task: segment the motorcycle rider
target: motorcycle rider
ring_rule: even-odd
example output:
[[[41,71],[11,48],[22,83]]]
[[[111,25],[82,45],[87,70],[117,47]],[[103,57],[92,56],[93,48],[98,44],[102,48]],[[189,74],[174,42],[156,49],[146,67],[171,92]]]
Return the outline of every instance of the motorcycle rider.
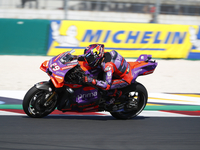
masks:
[[[87,47],[84,51],[84,55],[80,56],[78,60],[82,60],[84,59],[92,69],[99,67],[103,70],[103,80],[94,79],[94,78],[89,76],[85,76],[83,80],[84,80],[85,83],[89,83],[94,85],[102,89],[107,92],[107,96],[111,96],[115,98],[115,100],[124,99],[130,99],[126,96],[122,95],[122,91],[118,89],[125,87],[130,84],[133,78],[130,68],[129,64],[127,62],[119,53],[114,50],[110,52],[104,52],[104,45],[102,44],[92,44]]]

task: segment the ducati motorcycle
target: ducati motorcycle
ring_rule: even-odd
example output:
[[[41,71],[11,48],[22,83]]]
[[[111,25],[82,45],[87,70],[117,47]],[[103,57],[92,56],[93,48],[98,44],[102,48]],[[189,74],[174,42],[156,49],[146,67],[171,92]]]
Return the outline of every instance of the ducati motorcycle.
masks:
[[[131,84],[125,87],[120,89],[124,96],[128,97],[128,101],[124,99],[115,100],[111,97],[106,95],[106,91],[103,90],[93,85],[83,83],[84,76],[91,76],[94,78],[101,80],[103,77],[103,73],[102,68],[90,69],[85,61],[78,61],[78,57],[71,54],[75,51],[73,50],[66,52],[59,54],[61,55],[56,56],[49,60],[44,61],[40,67],[40,69],[47,73],[51,80],[37,83],[27,92],[23,100],[23,109],[26,114],[30,117],[35,118],[40,118],[44,117],[48,115],[56,109],[63,112],[67,112],[71,111],[76,112],[100,112],[105,111],[109,112],[114,118],[119,119],[130,119],[135,117],[141,113],[145,107],[147,103],[148,98],[148,94],[146,88],[140,83],[136,81],[137,76],[147,75],[153,73],[158,63],[153,60],[151,55],[140,55],[138,59],[134,62],[128,62],[130,70],[132,73],[133,79]]]

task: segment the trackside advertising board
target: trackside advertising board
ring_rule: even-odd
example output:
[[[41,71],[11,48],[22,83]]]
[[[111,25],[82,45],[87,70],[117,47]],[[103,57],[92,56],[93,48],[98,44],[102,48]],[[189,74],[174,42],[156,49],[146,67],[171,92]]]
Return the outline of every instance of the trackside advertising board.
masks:
[[[200,53],[200,45],[198,41],[198,37],[200,39],[199,26],[187,25],[177,25],[155,24],[128,23],[102,22],[84,21],[56,20],[52,20],[50,24],[50,32],[48,50],[47,55],[54,56],[66,51],[68,51],[72,49],[76,49],[75,55],[79,55],[83,54],[85,47],[91,44],[98,43],[105,45],[105,51],[117,50],[121,54],[125,57],[137,57],[142,54],[151,54],[155,58],[192,58]],[[200,54],[199,57],[200,60]]]

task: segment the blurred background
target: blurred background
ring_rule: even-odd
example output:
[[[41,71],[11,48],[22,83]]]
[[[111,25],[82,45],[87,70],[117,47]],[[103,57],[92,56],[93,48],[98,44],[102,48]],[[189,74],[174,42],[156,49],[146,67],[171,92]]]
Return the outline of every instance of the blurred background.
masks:
[[[74,48],[82,54],[85,47],[92,43],[98,42],[105,44],[106,48],[118,49],[121,54],[135,59],[141,54],[151,54],[155,59],[159,58],[159,64],[154,74],[143,78],[139,78],[151,92],[183,92],[198,93],[200,88],[199,71],[199,61],[190,61],[191,59],[200,60],[200,0],[106,0],[0,0],[0,66],[1,90],[28,90],[35,82],[46,80],[47,76],[39,68],[42,62],[49,56],[56,55],[69,49]],[[70,42],[78,43],[74,47],[70,46]],[[17,67],[12,67],[14,62]],[[16,83],[15,85],[10,83]]]
[[[170,24],[185,24],[200,25],[200,0],[137,0],[0,0],[0,18],[7,18],[30,19],[51,19],[86,20],[100,21],[123,22],[151,23]]]

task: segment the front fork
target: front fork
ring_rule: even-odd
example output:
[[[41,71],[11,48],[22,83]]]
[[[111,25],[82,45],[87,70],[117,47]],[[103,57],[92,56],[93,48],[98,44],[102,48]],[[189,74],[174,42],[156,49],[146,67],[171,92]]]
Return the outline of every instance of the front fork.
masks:
[[[48,93],[52,93],[50,96],[46,97],[48,94],[45,94],[45,96],[41,101],[40,103],[41,105],[47,107],[45,106],[49,106],[48,105],[56,94],[57,94],[54,89],[56,89],[52,86],[54,85],[50,82],[52,81],[43,81],[45,82],[40,82],[36,84],[35,85],[36,88],[40,90],[42,90]]]
[[[55,90],[51,95],[52,96],[49,96],[47,100],[45,99],[46,100],[42,102],[41,105],[46,106],[44,107],[48,106],[49,102],[50,104],[53,98],[56,94]]]
[[[72,99],[74,98],[74,93],[73,89],[72,89],[68,87],[63,87],[58,89],[54,87],[53,83],[50,81],[43,81],[45,82],[40,82],[36,84],[35,85],[36,88],[40,90],[43,90],[49,93],[54,92],[48,97],[43,99],[45,100],[41,102],[41,105],[45,106],[49,106],[48,105],[56,94],[58,94],[57,100],[58,98],[58,103],[57,107],[60,111],[63,108],[68,100],[72,103]]]

